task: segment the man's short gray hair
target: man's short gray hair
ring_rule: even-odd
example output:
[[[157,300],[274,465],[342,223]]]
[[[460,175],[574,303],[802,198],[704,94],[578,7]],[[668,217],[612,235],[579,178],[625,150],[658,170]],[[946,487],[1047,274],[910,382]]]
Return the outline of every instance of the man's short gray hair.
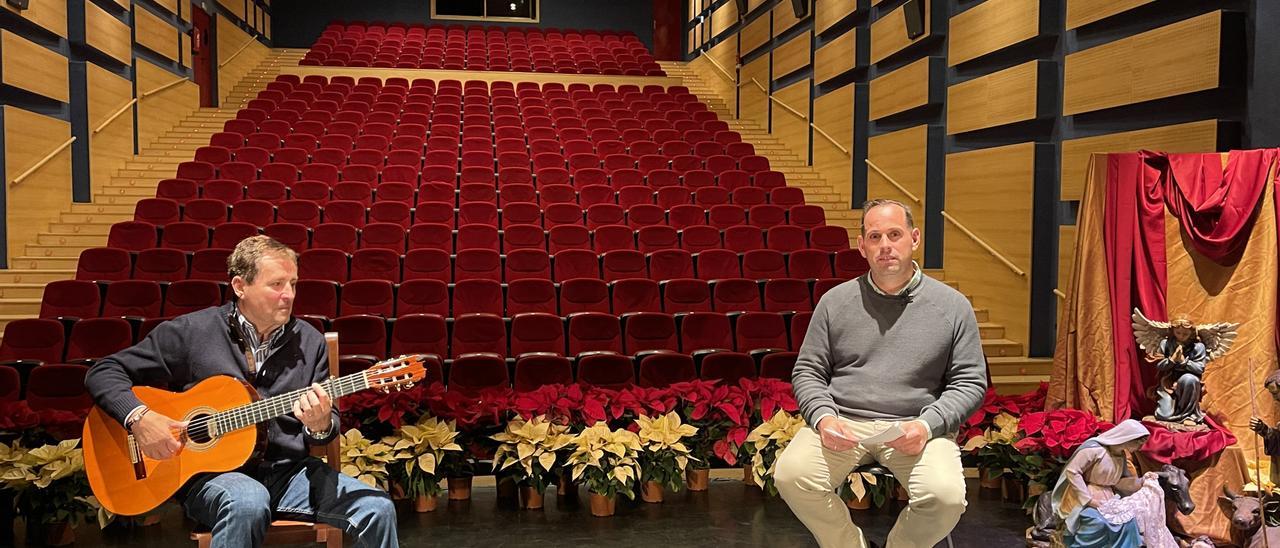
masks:
[[[908,228],[915,228],[913,215],[910,207],[902,202],[896,200],[879,198],[880,199],[872,199],[864,202],[862,209],[864,219],[871,210],[877,207],[887,205],[895,205],[903,210],[907,222]],[[865,225],[859,230],[865,235]]]
[[[252,284],[258,273],[258,261],[264,257],[274,255],[285,257],[296,264],[298,260],[296,251],[284,244],[268,236],[259,235],[246,238],[237,244],[233,251],[228,257],[227,261],[229,280],[239,276],[248,283]]]

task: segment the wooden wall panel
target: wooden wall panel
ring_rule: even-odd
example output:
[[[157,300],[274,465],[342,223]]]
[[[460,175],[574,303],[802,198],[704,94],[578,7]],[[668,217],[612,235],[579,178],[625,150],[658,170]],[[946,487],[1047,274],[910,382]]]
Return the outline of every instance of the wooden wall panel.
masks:
[[[68,61],[61,54],[4,29],[0,34],[0,49],[3,53],[2,66],[3,83],[63,102],[69,102]]]
[[[264,24],[263,32],[264,36],[269,40],[271,39],[272,35],[271,21],[271,17],[269,13],[263,12],[263,26]]]
[[[740,39],[739,50],[744,54],[752,52],[769,42],[771,38],[771,14],[766,13],[744,26],[740,34]]]
[[[697,27],[693,27],[687,31],[686,40],[686,54],[692,54],[694,50],[699,46],[696,40],[696,35]]]
[[[138,142],[144,147],[199,107],[199,88],[194,82],[188,81],[144,97],[143,94],[169,84],[180,77],[160,67],[140,59],[137,65],[137,87],[139,96],[138,111]]]
[[[810,136],[809,125],[810,79],[805,79],[774,92],[771,102],[772,122],[771,133],[784,145],[799,157],[807,161],[809,154],[809,142]]]
[[[1036,143],[1022,143],[947,155],[946,167],[946,212],[1023,271],[1025,275],[1020,276],[986,251],[949,221],[945,221],[944,257],[948,278],[957,280],[978,306],[989,309],[991,321],[1005,325],[1006,338],[1026,344],[1028,338],[1033,204],[1032,199],[1037,167]]]
[[[815,33],[820,34],[833,26],[848,15],[857,11],[858,0],[818,0],[814,8],[814,19]]]
[[[924,33],[914,39],[907,38],[905,11],[905,6],[896,9],[873,22],[870,27],[870,62],[874,64],[915,43],[928,38],[931,34],[932,22],[933,0],[921,0],[924,4]]]
[[[858,29],[856,28],[827,43],[815,51],[814,68],[814,82],[821,83],[841,75],[856,67],[857,53],[856,49]]]
[[[179,42],[177,29],[169,22],[140,7],[135,7],[135,38],[137,43],[171,60],[178,60]]]
[[[10,259],[26,254],[25,248],[28,243],[35,241],[38,232],[46,229],[71,200],[71,148],[67,147],[17,185],[10,184],[13,180],[70,139],[70,123],[7,105],[4,106],[6,211],[7,242]]]
[[[130,27],[120,21],[90,2],[85,2],[86,34],[86,44],[126,64],[130,64],[132,57],[132,40]]]
[[[755,10],[768,2],[768,0],[747,0],[747,13],[751,13],[755,11]]]
[[[223,7],[243,21],[249,20],[246,16],[246,11],[245,0],[218,0],[218,3]]]
[[[776,36],[784,33],[795,25],[800,21],[795,16],[794,10],[790,0],[778,4],[773,8],[774,34]],[[813,13],[812,4],[813,0],[803,0],[810,4],[810,8],[809,13]]]
[[[98,189],[108,183],[112,174],[124,166],[125,161],[133,156],[133,125],[132,108],[105,124],[109,118],[129,103],[133,96],[132,83],[88,62],[87,66],[88,110],[90,145],[91,188]]]
[[[6,2],[0,2],[0,7],[15,13],[21,17],[63,38],[67,38],[67,2],[63,0],[30,0],[27,9],[19,10],[11,6]]]
[[[1066,28],[1070,30],[1155,1],[1156,0],[1066,0]]]
[[[754,121],[764,127],[768,127],[769,102],[767,90],[769,89],[769,56],[763,56],[743,66],[740,73],[739,102],[739,118]],[[759,87],[764,86],[764,91]]]
[[[1217,88],[1220,80],[1221,43],[1223,12],[1213,12],[1065,56],[1063,95],[1063,114],[1070,115]]]
[[[773,52],[773,72],[772,77],[776,79],[795,72],[805,67],[809,66],[812,49],[810,35],[807,33],[803,33],[776,47]]]
[[[222,100],[226,100],[236,83],[243,79],[270,52],[267,48],[225,18],[217,18],[218,82]]]
[[[169,11],[171,13],[177,15],[179,10],[178,5],[178,0],[155,0],[157,4]]]
[[[948,64],[952,66],[980,57],[1039,36],[1042,28],[1042,16],[1047,18],[1048,14],[1041,14],[1042,0],[988,0],[951,18],[949,25]]]
[[[849,84],[816,98],[813,103],[813,123],[814,127],[812,135],[813,166],[829,184],[838,189],[847,202],[852,199],[852,154],[854,142],[854,84]],[[832,143],[822,133],[824,132],[837,142],[839,146]]]
[[[941,100],[939,90],[942,81],[941,58],[933,57],[926,57],[878,77],[870,83],[870,102],[869,111],[871,120],[876,120],[884,117],[924,106]]]
[[[688,9],[686,15],[685,22],[692,22],[701,12],[701,7],[698,1],[691,1],[686,3]]]
[[[184,22],[191,22],[191,14],[192,10],[191,5],[191,0],[179,0],[180,14],[180,19]]]
[[[713,12],[710,18],[711,24],[711,36],[717,36],[723,32],[738,21],[738,13],[736,1],[730,1],[723,4]]]
[[[947,109],[947,134],[954,134],[1035,119],[1044,115],[1051,115],[1049,101],[1037,93],[1046,83],[1041,81],[1042,76],[1048,80],[1053,64],[1049,61],[1032,61],[951,86],[948,90]]]
[[[915,200],[903,193],[875,170],[868,168],[868,182],[867,199],[888,198],[898,200],[911,207],[918,226],[923,226],[926,196],[925,192],[927,168],[928,138],[929,128],[925,124],[889,133],[870,137],[868,141],[867,159],[874,163],[919,200]],[[923,243],[912,256],[915,260],[922,261],[924,247]]]
[[[1064,201],[1079,200],[1083,197],[1083,186],[1086,178],[1089,156],[1094,153],[1129,152],[1144,149],[1166,152],[1216,152],[1219,145],[1219,123],[1216,119],[1193,122],[1061,141],[1061,156],[1060,199]]]

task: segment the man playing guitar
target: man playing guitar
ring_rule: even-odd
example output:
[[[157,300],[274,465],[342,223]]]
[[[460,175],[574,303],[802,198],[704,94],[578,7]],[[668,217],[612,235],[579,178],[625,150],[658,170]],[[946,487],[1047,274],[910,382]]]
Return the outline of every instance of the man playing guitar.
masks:
[[[332,525],[355,538],[358,546],[398,547],[395,509],[387,493],[338,472],[309,454],[309,446],[326,444],[338,435],[338,417],[328,393],[319,383],[329,378],[328,351],[322,334],[305,322],[293,320],[292,309],[297,279],[297,253],[267,236],[253,236],[240,242],[227,260],[234,298],[229,303],[178,317],[160,324],[141,342],[95,363],[84,381],[96,404],[131,432],[146,458],[168,460],[183,451],[185,423],[149,410],[132,391],[133,386],[149,386],[179,391],[217,374],[242,379],[265,398],[309,387],[309,391],[293,405],[292,412],[266,423],[268,441],[257,459],[231,472],[198,474],[177,493],[189,517],[211,528],[213,547],[259,547],[272,520],[278,517],[307,519]]]

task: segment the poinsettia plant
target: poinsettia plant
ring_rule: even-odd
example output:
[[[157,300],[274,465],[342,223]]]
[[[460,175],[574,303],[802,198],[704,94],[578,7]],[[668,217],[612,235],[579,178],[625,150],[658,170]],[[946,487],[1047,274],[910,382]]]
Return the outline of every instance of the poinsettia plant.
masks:
[[[754,429],[748,436],[744,446],[751,459],[753,482],[771,496],[777,496],[778,492],[773,481],[773,477],[777,458],[795,436],[806,424],[802,416],[780,409],[770,419]]]
[[[987,479],[995,480],[1001,477],[1007,469],[1012,469],[1018,465],[1015,456],[1019,454],[1012,444],[1018,439],[1018,419],[1006,412],[1001,412],[995,416],[990,427],[980,435],[969,438],[961,449],[969,455],[969,459]]]
[[[419,384],[407,389],[384,392],[377,390],[368,390],[354,393],[339,399],[340,420],[344,431],[353,428],[359,428],[363,435],[371,439],[377,439],[390,435],[404,424],[411,424],[423,416],[427,402],[440,398],[446,390],[442,383],[437,382],[429,385]]]
[[[540,416],[548,422],[564,426],[574,426],[576,417],[580,415],[585,395],[582,385],[578,384],[562,385],[544,385],[533,391],[517,393],[513,399],[513,406],[516,414],[527,421]]]
[[[697,428],[691,425],[683,424],[678,414],[673,411],[654,418],[643,416],[636,419],[638,434],[643,449],[639,455],[641,474],[641,481],[653,481],[674,492],[678,492],[684,484],[684,472],[690,461],[690,451],[685,442],[697,433]]]
[[[442,395],[431,394],[426,403],[429,412],[434,416],[454,421],[459,433],[457,441],[465,450],[461,453],[450,453],[440,464],[444,476],[453,478],[474,476],[475,461],[491,459],[498,444],[491,436],[501,431],[512,414],[514,393],[509,387],[496,388],[486,388],[474,393],[457,391],[445,391]]]
[[[560,470],[562,463],[559,453],[574,442],[574,436],[569,433],[567,426],[554,423],[540,415],[526,421],[521,418],[514,418],[508,423],[504,432],[494,435],[493,439],[499,442],[494,459],[494,471],[510,473],[518,484],[529,485],[540,493],[545,490],[549,478]]]
[[[1016,419],[1024,414],[1043,411],[1048,389],[1048,382],[1041,382],[1036,390],[1017,395],[1009,396],[997,394],[994,386],[988,386],[984,401],[966,421],[961,427],[957,441],[962,446],[966,445],[970,439],[982,436],[994,426],[995,418],[1002,413],[1010,415]]]
[[[1100,420],[1090,413],[1075,409],[1059,409],[1025,414],[1018,422],[1018,440],[1013,445],[1017,452],[1012,468],[1015,474],[1027,482],[1027,505],[1033,505],[1036,497],[1046,492],[1055,485],[1061,472],[1076,449],[1087,440],[1113,427],[1112,423]]]
[[[605,422],[598,422],[584,430],[574,438],[574,449],[567,462],[572,465],[572,478],[576,481],[585,480],[590,492],[607,497],[612,497],[620,494],[634,500],[635,490],[634,485],[640,474],[638,456],[642,449],[639,435],[626,429],[611,430]]]
[[[23,440],[23,446],[34,447],[79,438],[82,432],[84,423],[89,408],[74,410],[52,409],[32,410],[24,399],[10,402],[0,403],[0,433],[10,434]]]
[[[414,424],[401,425],[397,430],[396,434],[383,439],[382,443],[391,447],[393,453],[391,457],[393,463],[404,467],[394,475],[402,481],[406,494],[412,497],[424,496],[433,497],[441,492],[440,483],[439,464],[449,453],[461,453],[462,448],[454,441],[458,434],[455,424],[451,421],[444,421],[424,415]]]
[[[368,485],[386,490],[388,486],[388,466],[395,461],[392,447],[380,441],[376,442],[367,438],[357,429],[349,429],[342,436],[340,456],[340,468],[342,473],[354,477]]]
[[[75,525],[97,515],[100,526],[104,526],[110,516],[101,511],[101,506],[92,494],[84,468],[83,452],[78,438],[72,438],[53,444],[46,444],[29,450],[16,441],[11,445],[0,444],[0,485],[14,494],[18,514],[27,517],[29,523],[55,524],[68,523]]]
[[[748,393],[740,386],[730,386],[711,381],[696,380],[670,385],[677,400],[679,413],[686,422],[698,428],[698,433],[690,439],[691,455],[695,458],[689,462],[694,468],[709,468],[713,456],[732,466],[737,464],[741,447],[745,443],[752,413],[752,403]]]

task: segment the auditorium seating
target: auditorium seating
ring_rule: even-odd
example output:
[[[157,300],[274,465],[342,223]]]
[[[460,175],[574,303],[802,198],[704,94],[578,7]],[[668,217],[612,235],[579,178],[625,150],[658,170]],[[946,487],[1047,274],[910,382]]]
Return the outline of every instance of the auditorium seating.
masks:
[[[301,65],[453,70],[499,71],[648,76],[665,75],[643,43],[633,34],[608,31],[596,31],[451,25],[416,25],[352,22],[347,24],[333,23],[326,28],[301,61]]]
[[[113,225],[106,246],[83,251],[74,279],[49,283],[38,320],[11,323],[0,356],[28,371],[42,363],[89,363],[141,339],[165,319],[220,303],[227,294],[225,259],[237,241],[254,234],[271,235],[300,253],[295,316],[317,327],[339,331],[346,368],[408,352],[432,353],[442,360],[434,374],[461,392],[514,382],[517,389],[570,380],[598,386],[659,386],[694,378],[788,377],[814,306],[827,290],[868,270],[844,228],[827,224],[822,208],[804,203],[804,192],[792,186],[685,88],[465,81],[279,76],[150,197],[137,203],[133,220]]]

